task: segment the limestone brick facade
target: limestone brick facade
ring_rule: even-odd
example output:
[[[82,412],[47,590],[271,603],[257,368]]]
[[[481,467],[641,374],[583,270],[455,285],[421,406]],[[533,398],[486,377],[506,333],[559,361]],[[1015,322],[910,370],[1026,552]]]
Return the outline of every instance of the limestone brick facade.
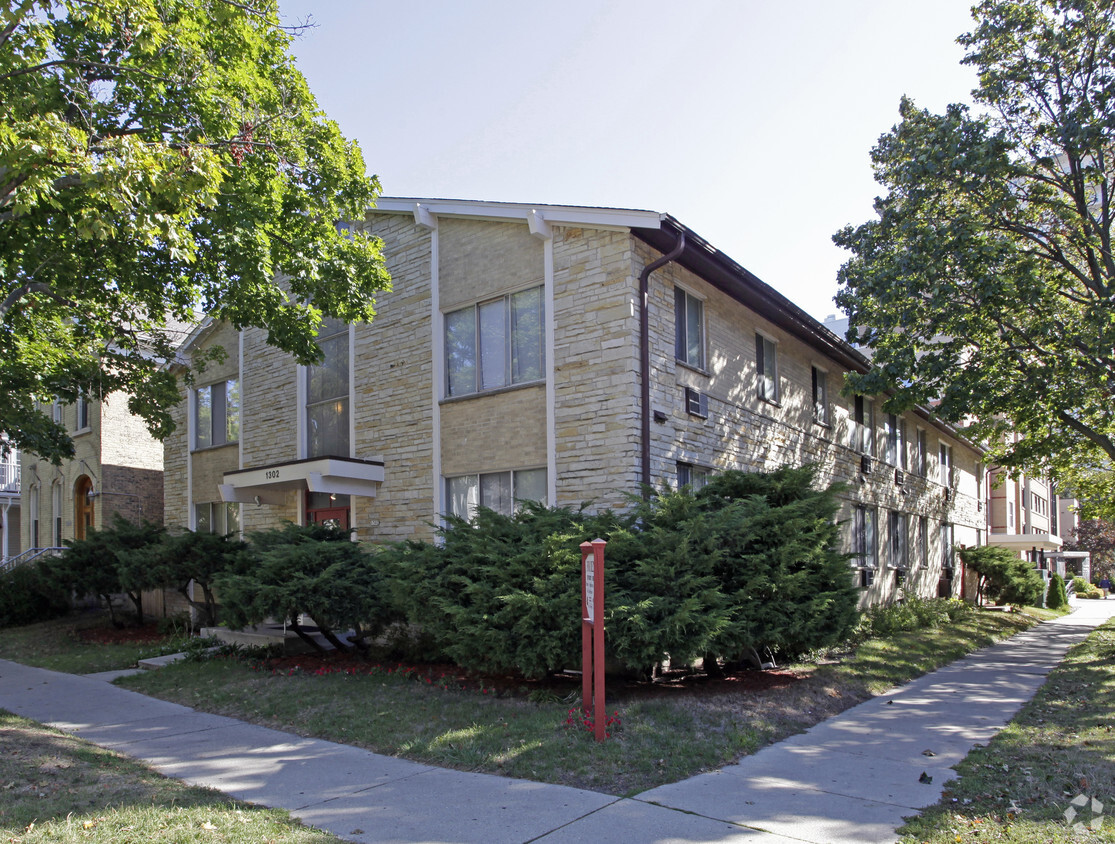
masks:
[[[904,592],[960,594],[961,576],[951,546],[985,542],[981,453],[923,410],[905,413],[892,436],[875,401],[866,451],[854,399],[841,395],[844,371],[867,367],[864,357],[673,219],[653,212],[431,200],[383,199],[364,221],[365,229],[383,239],[394,289],[380,297],[375,322],[348,328],[348,392],[323,411],[313,409],[313,376],[254,332],[209,325],[195,333],[184,354],[219,344],[226,351],[225,368],[210,368],[182,398],[179,429],[167,443],[167,521],[194,526],[199,503],[235,502],[243,530],[320,517],[345,519],[360,540],[379,542],[430,536],[440,515],[521,483],[554,504],[623,508],[642,481],[642,413],[650,415],[649,462],[651,485],[698,481],[709,471],[817,463],[820,483],[842,482],[847,551],[863,544],[865,518],[872,527],[865,569],[849,571],[863,586],[863,602],[889,600]],[[237,379],[240,387],[239,440],[219,446],[197,447],[196,390],[210,380]],[[677,258],[650,274],[647,293],[650,405],[642,408],[640,274],[683,233],[690,239]],[[346,454],[310,454],[310,431],[321,412],[349,431]],[[687,329],[702,352],[696,360],[679,360],[678,290],[695,317]],[[540,326],[515,310],[519,301],[541,302]],[[763,376],[776,385],[773,395],[759,395]]]

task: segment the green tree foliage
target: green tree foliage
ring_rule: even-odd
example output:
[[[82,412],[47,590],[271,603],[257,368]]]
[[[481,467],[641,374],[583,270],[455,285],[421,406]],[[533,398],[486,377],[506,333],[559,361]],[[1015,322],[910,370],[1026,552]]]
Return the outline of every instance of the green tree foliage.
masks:
[[[1059,574],[1053,573],[1050,578],[1046,595],[1045,606],[1050,609],[1059,609],[1067,605],[1068,601],[1066,589],[1063,578]]]
[[[1096,512],[1115,513],[1115,489],[1109,469],[1115,456],[1115,416],[1111,412],[1115,359],[1115,262],[1111,239],[1115,194],[1115,5],[1097,0],[985,0],[974,7],[975,29],[959,39],[979,77],[974,109],[955,104],[936,115],[903,98],[899,122],[873,149],[874,174],[888,193],[876,201],[877,219],[840,231],[833,240],[854,255],[841,269],[838,302],[851,317],[849,338],[872,348],[871,371],[849,377],[848,389],[867,394],[889,394],[884,409],[897,412],[933,400],[944,419],[970,426],[970,435],[989,445],[994,460],[1010,469],[1059,476]]]
[[[606,539],[605,620],[607,649],[624,667],[645,672],[667,658],[681,664],[698,657],[734,659],[761,649],[796,650],[828,644],[847,635],[855,623],[857,596],[844,555],[837,552],[836,489],[813,490],[814,469],[786,469],[763,475],[726,472],[699,492],[664,490],[622,517],[609,512],[590,517],[584,510],[527,506],[509,517],[481,508],[470,522],[451,517],[441,532],[441,544],[410,542],[380,553],[377,560],[391,586],[399,609],[433,639],[442,652],[466,668],[541,676],[580,662],[580,543],[596,538]]]
[[[137,558],[150,553],[163,539],[166,529],[148,521],[133,523],[114,513],[112,525],[101,530],[89,529],[85,539],[67,541],[65,550],[57,557],[43,563],[46,575],[54,587],[79,596],[97,596],[106,604],[114,625],[120,626],[115,607],[115,596],[124,594],[132,601],[137,624],[144,624],[142,592],[158,585],[142,567],[125,566],[124,561],[130,557]]]
[[[979,575],[978,600],[985,598],[997,603],[1016,605],[1038,605],[1043,597],[1044,581],[1032,563],[1021,559],[1008,549],[996,546],[981,546],[961,550],[960,555],[966,567]]]
[[[70,608],[68,596],[53,585],[44,574],[40,560],[0,571],[0,628],[25,625],[48,620],[65,614]]]
[[[201,626],[213,626],[217,624],[217,607],[213,584],[215,577],[222,572],[235,568],[246,551],[246,544],[234,536],[192,531],[186,531],[176,534],[166,533],[158,544],[136,551],[118,552],[122,579],[126,582],[144,582],[150,588],[159,587],[177,590],[197,612]],[[195,585],[191,593],[190,582]]]
[[[285,527],[250,534],[249,552],[239,556],[235,568],[214,573],[214,585],[220,596],[222,620],[231,627],[240,628],[270,619],[285,620],[291,630],[316,650],[324,650],[297,622],[301,614],[309,615],[330,644],[340,651],[352,650],[338,635],[353,629],[357,647],[367,646],[365,640],[393,620],[386,608],[382,579],[368,552],[350,539],[349,532],[327,525],[300,526],[288,523]]]
[[[322,313],[354,322],[373,318],[375,294],[389,285],[378,239],[337,229],[338,220],[362,220],[378,191],[378,181],[366,175],[361,154],[322,113],[288,52],[291,35],[279,22],[276,0],[13,0],[0,11],[0,390],[0,426],[15,447],[58,461],[73,454],[69,435],[34,404],[123,391],[157,437],[173,428],[170,411],[179,399],[175,374],[161,367],[182,335],[173,326],[195,321],[200,310],[233,325],[264,327],[269,342],[308,364],[321,356],[313,338]]]
[[[1115,524],[1103,519],[1096,519],[1081,522],[1073,532],[1070,543],[1066,546],[1070,550],[1090,552],[1092,578],[1099,580],[1104,576],[1112,577],[1115,573]]]

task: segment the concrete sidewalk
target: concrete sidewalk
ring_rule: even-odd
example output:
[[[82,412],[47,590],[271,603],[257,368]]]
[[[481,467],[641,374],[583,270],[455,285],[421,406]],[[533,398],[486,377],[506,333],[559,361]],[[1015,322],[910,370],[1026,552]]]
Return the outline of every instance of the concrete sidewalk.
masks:
[[[287,808],[299,819],[356,842],[607,842],[745,841],[766,844],[774,842],[893,842],[902,819],[937,801],[956,764],[974,744],[988,741],[1034,693],[1069,648],[1115,612],[1115,601],[1079,601],[1076,612],[985,649],[723,769],[648,791],[629,799],[565,787],[434,768],[320,740],[304,738],[150,698],[90,677],[66,675],[0,660],[0,707],[145,761],[166,774],[260,804]],[[922,772],[933,778],[931,785],[920,782]]]

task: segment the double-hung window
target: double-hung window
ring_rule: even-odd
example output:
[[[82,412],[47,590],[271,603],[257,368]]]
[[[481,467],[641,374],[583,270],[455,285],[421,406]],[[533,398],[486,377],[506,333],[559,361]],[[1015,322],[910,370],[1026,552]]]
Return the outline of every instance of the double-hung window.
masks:
[[[212,502],[194,504],[195,516],[195,531],[201,533],[238,534],[240,530],[240,505],[235,503]]]
[[[949,485],[951,481],[952,459],[952,451],[951,447],[943,442],[939,443],[939,460],[940,482],[943,485]]]
[[[854,401],[853,448],[861,454],[871,457],[875,454],[874,419],[873,410],[873,404],[871,400],[858,394]]]
[[[888,528],[890,547],[890,558],[889,563],[892,567],[906,569],[908,562],[908,521],[907,514],[896,511],[890,511]]]
[[[318,333],[317,342],[323,353],[323,358],[319,364],[308,367],[306,397],[307,457],[350,457],[349,427],[350,356],[349,327],[344,321],[324,317]]]
[[[505,515],[510,515],[517,510],[521,501],[537,501],[545,504],[547,497],[547,469],[532,469],[465,475],[446,479],[446,490],[449,514],[471,520],[478,507],[484,507]]]
[[[777,360],[777,346],[774,341],[756,332],[756,357],[758,381],[757,385],[759,398],[772,403],[778,403],[780,395]]]
[[[675,287],[675,353],[676,359],[698,369],[705,369],[703,301],[679,287]]]
[[[852,549],[851,548],[853,566],[860,569],[873,569],[877,568],[875,509],[861,505],[856,505],[853,516]]]
[[[920,516],[918,522],[918,561],[922,569],[928,568],[930,563],[929,556],[929,521],[927,516]]]
[[[240,387],[238,379],[229,379],[225,381],[197,388],[195,392],[195,448],[199,449],[234,443],[239,440],[240,417]]]
[[[917,475],[923,478],[927,476],[928,464],[928,454],[927,433],[925,429],[919,428],[917,431],[917,442],[916,447],[917,451],[916,458],[916,467]]]
[[[708,468],[685,462],[678,462],[677,465],[678,488],[688,486],[694,491],[704,487],[707,483],[712,474]]]
[[[954,543],[953,524],[942,522],[940,526],[940,542],[942,558],[942,569],[949,570],[953,568]]]
[[[77,398],[76,407],[76,431],[87,430],[90,426],[89,402],[84,393],[80,393]]]
[[[830,412],[828,398],[827,375],[825,371],[814,366],[812,370],[812,394],[813,416],[814,421],[822,425],[830,425]]]
[[[447,394],[453,397],[541,380],[544,376],[544,289],[540,286],[448,313],[445,317],[445,348],[447,371]]]
[[[886,461],[889,465],[903,469],[907,467],[906,444],[906,432],[904,420],[899,419],[896,414],[887,414],[885,421],[886,447]]]

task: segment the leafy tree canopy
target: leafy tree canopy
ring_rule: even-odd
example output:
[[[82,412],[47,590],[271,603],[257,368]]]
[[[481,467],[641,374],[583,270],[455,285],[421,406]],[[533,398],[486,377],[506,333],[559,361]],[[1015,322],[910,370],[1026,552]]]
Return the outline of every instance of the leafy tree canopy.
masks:
[[[1066,547],[1070,550],[1087,551],[1091,553],[1091,572],[1094,580],[1115,574],[1115,524],[1101,519],[1082,521],[1074,531]]]
[[[837,302],[851,316],[850,339],[873,349],[871,371],[850,377],[847,389],[868,394],[890,393],[885,406],[894,411],[939,400],[938,412],[990,446],[993,459],[1011,470],[1053,474],[1067,481],[1079,498],[1115,512],[1115,489],[1108,470],[1115,455],[1115,414],[1111,413],[1115,375],[1115,263],[1111,243],[1115,165],[1115,6],[1102,0],[985,0],[974,7],[975,29],[958,40],[968,49],[965,61],[980,72],[974,109],[955,104],[936,115],[903,98],[899,123],[882,137],[872,153],[876,177],[888,193],[876,201],[877,219],[837,232],[834,241],[854,254],[840,270]]]
[[[338,220],[361,220],[380,189],[376,178],[367,176],[361,153],[321,111],[288,52],[291,32],[280,24],[275,0],[16,0],[0,10],[0,391],[0,427],[16,446],[57,461],[72,454],[70,438],[35,403],[123,391],[157,437],[173,430],[169,410],[177,401],[176,376],[162,367],[183,333],[174,326],[196,322],[200,311],[238,327],[266,328],[269,342],[308,364],[320,356],[313,339],[322,314],[363,322],[374,317],[374,294],[390,285],[378,240],[338,229]]]

